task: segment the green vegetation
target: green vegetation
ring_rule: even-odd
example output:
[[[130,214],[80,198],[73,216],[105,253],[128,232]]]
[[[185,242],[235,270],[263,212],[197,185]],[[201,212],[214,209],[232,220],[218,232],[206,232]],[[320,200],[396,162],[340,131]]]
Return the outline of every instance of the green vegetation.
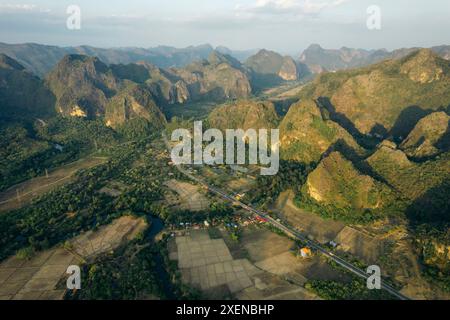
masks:
[[[46,169],[49,170],[75,160],[92,152],[101,151],[117,143],[121,140],[119,135],[109,128],[105,127],[101,121],[91,121],[75,118],[54,117],[43,123],[36,121],[32,127],[18,122],[5,124],[0,124],[0,191],[5,189],[24,180],[44,174]]]
[[[156,213],[168,224],[177,226],[181,224],[190,223],[194,223],[201,224],[205,221],[209,221],[220,220],[234,213],[233,209],[229,206],[225,204],[212,203],[209,210],[205,211],[198,211],[194,212],[186,210],[162,210]]]
[[[307,176],[311,169],[309,166],[292,161],[286,161],[282,160],[280,163],[280,169],[278,174],[274,176],[258,176],[257,185],[257,189],[252,192],[251,199],[251,203],[258,203],[265,207],[271,204],[278,198],[279,194],[287,189],[292,189],[295,191],[299,191],[301,187],[305,182]]]
[[[74,296],[65,297],[70,299],[85,300],[133,300],[153,298],[165,298],[159,276],[155,273],[157,249],[153,246],[146,246],[135,242],[128,245],[124,248],[115,252],[114,255],[107,255],[98,259],[94,264],[84,266],[82,277],[84,279],[83,290],[77,291]]]
[[[328,110],[332,112],[332,117],[353,134],[362,133],[366,135],[378,127],[383,129],[382,135],[391,132],[395,138],[406,137],[417,122],[427,110],[435,111],[450,105],[450,91],[449,62],[437,56],[429,50],[424,49],[413,53],[402,59],[382,62],[365,68],[321,74],[314,82],[305,86],[300,95],[301,100],[317,99],[326,96],[329,102]]]
[[[126,147],[121,147],[112,151],[111,160],[105,164],[79,173],[75,182],[69,184],[64,187],[49,193],[35,200],[31,206],[0,215],[0,261],[13,254],[18,250],[30,246],[37,250],[47,249],[72,237],[86,230],[93,229],[110,222],[121,215],[121,211],[115,209],[116,200],[106,195],[97,192],[108,180],[120,175],[121,170],[129,166],[136,156],[139,145],[130,145]],[[69,214],[76,212],[75,216]]]
[[[365,153],[364,149],[360,147],[353,137],[342,127],[337,123],[328,119],[326,112],[320,107],[316,101],[310,100],[303,100],[291,106],[289,111],[280,124],[280,138],[282,142],[281,149],[281,157],[285,160],[291,160],[309,164],[317,164],[321,159],[322,155],[338,146],[345,145],[346,149],[352,153],[361,156]]]
[[[219,107],[212,111],[208,117],[208,122],[210,127],[219,129],[223,131],[230,129],[241,129],[245,130],[250,129],[265,129],[269,130],[277,127],[279,123],[279,119],[274,106],[271,102],[260,102],[249,100],[240,100]]]
[[[116,250],[113,254],[105,255],[99,258],[94,262],[83,267],[84,289],[76,292],[70,292],[66,299],[85,300],[118,300],[177,299],[189,300],[202,298],[199,292],[182,284],[180,275],[176,264],[168,259],[167,242],[169,238],[165,238],[159,243],[154,243],[148,236],[149,229],[142,237],[138,238]]]
[[[296,200],[297,205],[310,211],[319,213],[323,217],[341,220],[351,223],[369,223],[392,214],[392,215],[401,214],[391,204],[399,204],[395,194],[388,187],[370,177],[359,172],[352,162],[344,158],[339,152],[333,152],[322,161],[315,170],[308,175],[307,183],[303,186],[299,195]]]
[[[0,120],[13,120],[32,119],[37,117],[46,118],[55,114],[54,103],[55,98],[51,92],[46,87],[41,80],[25,70],[25,68],[17,62],[4,54],[0,54]]]
[[[328,140],[330,141],[333,140],[337,133],[337,130],[334,128],[329,126],[324,122],[322,118],[313,115],[313,118],[312,127],[318,131],[318,133]]]
[[[349,283],[342,283],[333,281],[313,280],[306,283],[305,288],[314,292],[322,298],[328,300],[397,300],[384,290],[368,290],[365,281],[359,279],[355,279]]]

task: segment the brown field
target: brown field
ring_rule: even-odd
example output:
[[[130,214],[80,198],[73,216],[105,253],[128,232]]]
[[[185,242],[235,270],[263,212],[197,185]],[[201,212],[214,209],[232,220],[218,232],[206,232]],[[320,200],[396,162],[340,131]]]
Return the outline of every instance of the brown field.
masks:
[[[339,280],[346,281],[346,277],[330,267],[321,256],[315,256],[305,259],[295,256],[291,250],[295,248],[295,244],[292,240],[263,229],[248,228],[243,232],[241,243],[245,247],[252,262],[259,268],[272,274],[277,275],[289,280],[293,283],[300,285],[304,285],[306,281],[311,279],[324,280]]]
[[[348,252],[362,260],[368,264],[376,263],[379,257],[382,252],[383,244],[383,240],[378,239],[370,236],[362,232],[350,227],[346,226],[336,237],[335,242],[339,244],[339,249]]]
[[[294,195],[292,191],[284,191],[277,200],[276,207],[277,211],[281,213],[282,217],[293,226],[311,236],[317,241],[323,244],[328,243],[336,238],[339,233],[343,230],[345,226],[343,223],[331,220],[326,220],[315,214],[304,211],[296,206],[293,201]]]
[[[171,246],[173,251],[170,254],[170,259],[178,261],[178,265],[182,274],[182,281],[214,296],[214,291],[216,291],[234,294],[246,288],[253,286],[251,277],[261,272],[245,259],[233,259],[231,254],[223,239],[211,239],[207,231],[193,231],[189,236],[179,237],[175,239],[176,246]]]
[[[124,216],[114,221],[109,225],[101,227],[97,232],[88,232],[77,237],[70,241],[68,245],[40,252],[29,260],[20,259],[16,256],[12,257],[0,264],[0,300],[59,300],[63,299],[65,293],[64,289],[57,288],[57,284],[65,277],[68,266],[73,265],[82,265],[86,260],[91,260],[100,255],[115,249],[126,241],[133,239],[136,235],[147,227],[144,220],[129,216]]]
[[[80,160],[64,166],[60,167],[49,173],[48,178],[45,176],[34,178],[12,187],[5,191],[0,193],[0,212],[3,212],[18,209],[30,203],[32,199],[44,194],[71,181],[75,173],[82,169],[88,169],[101,164],[107,161],[107,158],[93,157],[88,157],[88,158]]]
[[[257,183],[253,180],[248,178],[237,178],[239,179],[232,180],[228,183],[227,187],[235,192],[240,192],[238,193],[247,192],[253,188],[256,184]]]
[[[292,299],[301,300],[318,299],[313,293],[307,291],[303,286],[308,279],[301,273],[317,276],[324,279],[341,279],[338,273],[318,258],[304,260],[296,258],[289,250],[295,245],[293,241],[264,229],[252,227],[244,229],[241,240],[232,244],[225,230],[221,230],[223,238],[212,239],[207,231],[194,231],[185,236],[175,238],[169,245],[170,259],[177,261],[184,283],[199,289],[211,299],[218,299],[231,296],[238,299],[254,300],[263,299]]]
[[[207,198],[203,194],[199,192],[199,187],[195,185],[185,182],[174,180],[170,180],[165,183],[167,187],[178,194],[180,199],[180,209],[194,211],[201,211],[209,209],[209,202]],[[169,197],[170,202],[172,202],[176,199]]]

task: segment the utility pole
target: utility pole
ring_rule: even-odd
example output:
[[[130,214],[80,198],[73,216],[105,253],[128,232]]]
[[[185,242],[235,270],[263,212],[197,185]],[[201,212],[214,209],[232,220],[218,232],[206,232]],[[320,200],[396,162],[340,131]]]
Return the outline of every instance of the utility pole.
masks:
[[[16,189],[16,193],[18,202],[21,203],[20,193],[19,189]]]

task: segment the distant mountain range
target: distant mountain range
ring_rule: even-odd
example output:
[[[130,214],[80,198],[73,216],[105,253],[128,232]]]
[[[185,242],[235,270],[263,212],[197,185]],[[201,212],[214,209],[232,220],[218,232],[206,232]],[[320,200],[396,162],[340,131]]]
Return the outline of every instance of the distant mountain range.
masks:
[[[233,57],[256,71],[261,81],[261,75],[267,75],[262,68],[273,69],[272,75],[281,75],[280,80],[293,80],[292,72],[296,72],[300,77],[327,71],[334,71],[365,66],[389,59],[399,59],[421,48],[406,48],[390,51],[384,49],[376,50],[355,49],[344,47],[340,49],[325,49],[317,44],[313,44],[304,51],[298,59],[281,55],[272,51],[264,50],[232,50],[221,45],[215,48],[208,44],[183,48],[178,48],[167,46],[160,46],[152,48],[135,48],[131,47],[106,49],[88,46],[68,47],[61,47],[44,45],[32,43],[20,44],[12,44],[0,43],[0,52],[16,60],[28,70],[42,78],[65,56],[69,54],[78,54],[97,57],[106,64],[127,64],[141,62],[147,62],[161,68],[181,68],[193,62],[208,58],[213,51]],[[430,49],[444,59],[450,59],[450,46],[437,46]],[[293,70],[293,64],[298,70]],[[260,67],[263,61],[264,66]]]
[[[109,49],[97,48],[89,46],[67,47],[61,47],[44,45],[31,43],[21,44],[12,44],[0,43],[0,52],[16,60],[28,70],[42,78],[65,56],[69,54],[77,54],[97,57],[106,64],[127,64],[139,62],[148,62],[162,68],[177,67],[183,67],[195,61],[206,59],[215,49],[210,45],[192,46],[180,49],[167,46],[161,46],[147,49],[141,48],[113,48]],[[224,47],[218,47],[217,51],[224,54],[231,55],[242,61],[243,61],[258,51],[257,50],[241,51],[234,51]]]
[[[307,65],[312,73],[321,73],[325,71],[335,71],[366,66],[389,59],[398,59],[404,57],[413,52],[422,49],[417,47],[413,48],[405,48],[389,51],[385,49],[375,50],[356,49],[344,47],[340,49],[325,49],[317,44],[313,44],[304,51],[300,56],[299,61]],[[449,60],[450,58],[450,46],[437,46],[430,49],[443,58]]]

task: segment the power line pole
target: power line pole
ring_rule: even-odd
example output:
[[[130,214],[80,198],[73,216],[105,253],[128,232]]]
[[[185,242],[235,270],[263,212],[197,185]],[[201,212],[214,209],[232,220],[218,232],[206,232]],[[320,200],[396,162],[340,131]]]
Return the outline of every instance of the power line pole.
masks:
[[[16,189],[16,193],[18,202],[21,203],[21,200],[20,193],[19,189]]]

